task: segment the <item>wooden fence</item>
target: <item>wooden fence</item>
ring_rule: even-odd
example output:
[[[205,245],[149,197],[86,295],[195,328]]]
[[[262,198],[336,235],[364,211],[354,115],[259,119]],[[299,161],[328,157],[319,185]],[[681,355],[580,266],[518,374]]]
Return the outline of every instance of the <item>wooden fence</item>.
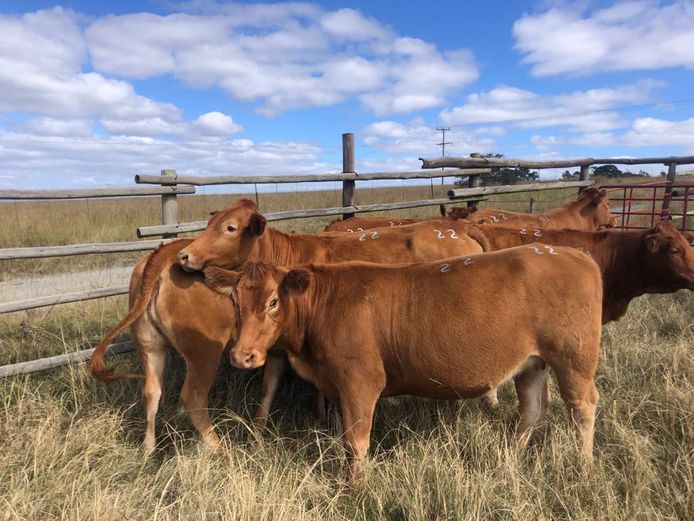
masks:
[[[179,234],[203,230],[208,221],[178,222],[178,196],[196,194],[195,186],[229,185],[342,182],[342,206],[338,207],[279,212],[264,214],[268,221],[274,221],[338,215],[348,218],[358,213],[394,210],[478,200],[485,195],[518,192],[529,192],[574,187],[581,191],[594,182],[589,179],[591,165],[608,164],[663,164],[668,166],[668,180],[674,180],[677,165],[694,163],[694,157],[628,158],[576,159],[548,161],[519,160],[500,158],[484,158],[475,153],[468,158],[448,157],[422,160],[422,169],[418,171],[355,173],[355,157],[354,134],[342,134],[343,156],[343,172],[330,174],[281,175],[227,176],[204,177],[179,175],[175,170],[163,170],[159,176],[138,174],[134,183],[160,185],[156,187],[138,187],[118,189],[40,191],[0,190],[0,200],[82,199],[112,197],[161,196],[161,225],[137,227],[137,237],[161,237],[156,240],[0,249],[0,260],[41,258],[151,250],[164,241]],[[467,188],[450,190],[447,198],[430,199],[392,203],[355,205],[356,183],[363,181],[384,180],[432,179],[454,176],[467,177]],[[579,181],[520,184],[505,186],[480,187],[480,176],[489,173],[492,167],[526,167],[536,169],[580,167]],[[127,286],[116,286],[4,303],[0,303],[0,314],[127,293]],[[50,364],[42,360],[0,367],[0,376],[34,371],[87,359],[92,349],[51,358]],[[133,347],[127,343],[118,346],[118,353]]]

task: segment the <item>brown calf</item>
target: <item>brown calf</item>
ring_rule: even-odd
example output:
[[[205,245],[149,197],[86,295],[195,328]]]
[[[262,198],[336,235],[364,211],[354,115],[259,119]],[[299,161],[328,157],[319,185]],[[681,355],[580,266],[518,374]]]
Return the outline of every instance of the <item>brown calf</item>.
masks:
[[[504,210],[488,209],[478,210],[471,219],[475,224],[512,226],[547,229],[570,229],[594,231],[615,226],[616,221],[610,212],[607,191],[588,187],[577,199],[562,206],[539,214],[529,214]]]
[[[144,449],[149,453],[155,449],[155,420],[159,402],[166,352],[172,347],[184,358],[187,366],[186,377],[181,393],[182,402],[194,425],[208,445],[217,447],[219,440],[212,427],[207,408],[208,393],[214,381],[224,347],[235,330],[234,314],[229,304],[219,305],[219,296],[202,283],[200,274],[185,273],[176,262],[181,262],[189,270],[202,257],[205,265],[240,266],[248,261],[264,261],[279,264],[293,265],[314,261],[333,262],[352,259],[391,262],[412,262],[480,252],[487,247],[466,236],[451,240],[449,230],[446,240],[436,239],[434,229],[396,233],[388,231],[363,234],[338,234],[334,237],[284,233],[265,227],[265,219],[257,213],[255,203],[248,200],[240,200],[226,210],[216,213],[210,220],[208,230],[197,239],[182,239],[163,246],[138,262],[131,277],[130,292],[131,311],[101,342],[92,356],[90,369],[95,378],[104,381],[141,376],[118,372],[106,367],[104,356],[107,347],[116,336],[130,326],[144,373],[145,382],[143,395],[147,421]],[[263,383],[263,394],[256,420],[265,421],[285,363],[283,358],[275,358],[268,365]],[[210,255],[203,255],[206,246]],[[202,239],[204,248],[198,248]],[[476,234],[483,241],[483,234]]]
[[[594,380],[600,342],[601,282],[599,269],[590,257],[574,249],[558,247],[549,255],[538,255],[535,250],[546,248],[541,244],[486,254],[413,265],[388,266],[353,262],[337,265],[290,269],[251,264],[241,273],[211,267],[204,272],[209,285],[234,298],[240,314],[239,339],[229,353],[234,366],[250,369],[264,364],[269,347],[275,345],[284,350],[298,375],[312,383],[341,408],[345,445],[351,457],[351,477],[360,477],[360,460],[366,456],[375,404],[379,396],[407,394],[437,399],[477,398],[511,377],[516,383],[521,421],[516,434],[519,447],[524,447],[534,425],[546,409],[546,365],[555,370],[561,393],[580,434],[583,454],[592,454],[594,416],[598,395]]]

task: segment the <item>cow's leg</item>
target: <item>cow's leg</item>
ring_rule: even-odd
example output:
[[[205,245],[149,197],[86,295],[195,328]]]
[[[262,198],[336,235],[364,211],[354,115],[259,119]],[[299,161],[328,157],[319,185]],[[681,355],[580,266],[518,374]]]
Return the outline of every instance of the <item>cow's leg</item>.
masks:
[[[494,388],[489,391],[480,397],[480,400],[488,406],[492,408],[497,408],[499,404],[498,395],[498,388]]]
[[[312,403],[312,411],[315,418],[321,423],[325,423],[327,417],[326,410],[325,395],[321,392],[315,388]]]
[[[557,378],[561,395],[567,407],[570,416],[577,430],[580,439],[582,455],[592,461],[595,412],[599,397],[599,393],[594,382],[593,375],[588,376],[574,371],[557,370]]]
[[[270,413],[271,407],[273,401],[281,378],[284,372],[287,362],[286,358],[268,355],[264,367],[262,386],[262,393],[260,403],[254,417],[254,421],[261,426],[265,426]]]
[[[146,418],[146,426],[143,447],[146,455],[150,455],[154,452],[156,444],[155,426],[158,409],[162,393],[162,384],[168,346],[166,339],[160,334],[151,322],[146,313],[131,327],[131,332],[145,377],[143,392],[143,402]]]
[[[368,386],[361,387],[351,386],[353,391],[345,390],[340,390],[340,402],[343,430],[343,440],[349,460],[349,469],[350,483],[355,484],[363,478],[363,463],[367,455],[370,442],[370,435],[375,405],[380,392],[373,390],[369,390]]]
[[[199,356],[186,358],[187,368],[185,380],[181,392],[181,401],[194,426],[200,433],[205,443],[212,449],[218,448],[220,440],[210,420],[208,406],[209,392],[215,379],[220,363],[222,351],[214,346],[197,346]]]
[[[518,449],[523,449],[527,444],[534,426],[543,416],[546,410],[548,401],[546,396],[547,388],[547,367],[545,362],[538,357],[525,364],[524,369],[514,377],[515,386],[519,402],[520,421],[516,433],[516,440]]]

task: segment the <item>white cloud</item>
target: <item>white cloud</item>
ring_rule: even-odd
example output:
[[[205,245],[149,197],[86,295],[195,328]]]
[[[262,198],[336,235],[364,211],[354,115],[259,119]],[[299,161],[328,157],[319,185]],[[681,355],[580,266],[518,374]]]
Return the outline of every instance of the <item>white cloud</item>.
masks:
[[[193,126],[200,134],[208,136],[220,136],[240,132],[243,128],[234,122],[232,117],[217,111],[202,114],[194,121]]]
[[[130,78],[149,78],[169,74],[196,88],[220,87],[238,100],[260,102],[260,113],[271,115],[302,107],[334,105],[356,96],[366,108],[377,114],[405,113],[444,104],[447,96],[478,78],[477,68],[471,53],[463,49],[442,54],[434,45],[418,39],[398,36],[392,30],[352,9],[326,11],[313,5],[296,3],[258,6],[192,4],[197,14],[179,13],[167,16],[144,13],[105,17],[97,20],[85,31],[94,70]]]
[[[624,104],[642,103],[650,98],[651,91],[663,84],[647,79],[634,84],[613,88],[600,88],[555,95],[544,95],[510,86],[500,85],[490,91],[471,94],[467,98],[464,105],[445,110],[440,115],[441,121],[448,125],[490,124],[501,123],[527,128],[548,127],[563,125],[574,131],[590,132],[603,131],[624,126],[628,124],[617,112],[609,110]]]
[[[219,175],[233,173],[250,175],[260,170],[287,172],[287,164],[292,164],[292,172],[327,172],[340,170],[338,165],[327,164],[319,159],[321,148],[313,144],[301,142],[266,142],[258,143],[245,139],[229,139],[214,137],[176,141],[144,137],[91,136],[87,137],[57,136],[46,136],[0,131],[0,145],[3,160],[0,164],[0,184],[17,188],[45,188],[53,186],[64,186],[69,179],[75,186],[92,184],[96,186],[132,186],[134,173],[156,173],[165,168],[174,168],[187,175]],[[45,172],[60,172],[59,176],[45,177]]]
[[[639,118],[634,121],[630,130],[624,135],[623,140],[627,145],[634,146],[677,145],[688,145],[691,147],[694,142],[694,118],[677,121],[665,120],[654,118]]]
[[[551,8],[543,13],[523,16],[512,26],[517,48],[523,53],[525,62],[531,64],[533,74],[540,76],[567,74],[587,74],[603,71],[649,70],[683,66],[689,68],[694,68],[694,2],[681,0],[665,5],[652,1],[629,1],[619,2],[610,7],[595,10],[589,13],[570,5]]]

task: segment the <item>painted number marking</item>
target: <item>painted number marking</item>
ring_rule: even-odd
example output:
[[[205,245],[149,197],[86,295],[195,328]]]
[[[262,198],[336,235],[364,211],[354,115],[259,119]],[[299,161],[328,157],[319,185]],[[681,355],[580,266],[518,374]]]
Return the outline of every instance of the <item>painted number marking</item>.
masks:
[[[454,229],[449,229],[445,231],[450,234],[450,238],[453,239],[459,239],[459,237]],[[433,231],[435,231],[437,235],[437,239],[442,239],[446,238],[446,236],[444,232],[440,230],[436,229]]]
[[[558,255],[553,248],[553,247],[545,245],[543,248],[548,251],[549,255]],[[534,252],[535,253],[539,255],[544,255],[545,253],[539,248],[534,246],[530,246]]]
[[[468,257],[464,259],[463,264],[466,266],[468,266],[474,262],[472,258]]]
[[[541,237],[542,235],[542,234],[541,230],[537,229],[535,229],[533,235],[533,236],[537,237]]]
[[[364,233],[359,237],[359,241],[363,241],[362,242],[367,240],[367,236],[371,235],[370,236],[371,239],[374,240],[380,237],[379,233],[375,231],[368,233]]]
[[[440,267],[440,272],[445,273],[450,271],[450,264],[446,263],[442,263]]]

